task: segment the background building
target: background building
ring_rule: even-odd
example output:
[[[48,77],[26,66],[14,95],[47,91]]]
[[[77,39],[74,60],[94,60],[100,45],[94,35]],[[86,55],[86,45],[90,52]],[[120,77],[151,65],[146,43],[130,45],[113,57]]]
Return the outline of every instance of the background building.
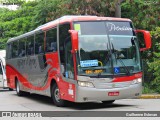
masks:
[[[7,8],[11,10],[17,10],[19,7],[19,3],[26,1],[24,2],[35,1],[33,0],[11,0],[13,1],[7,0],[0,0],[0,8]]]

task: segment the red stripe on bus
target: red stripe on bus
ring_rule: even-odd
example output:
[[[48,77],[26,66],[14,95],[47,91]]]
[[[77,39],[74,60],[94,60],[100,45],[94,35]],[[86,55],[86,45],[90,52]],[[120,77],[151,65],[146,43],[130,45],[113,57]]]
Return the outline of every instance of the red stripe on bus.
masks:
[[[47,84],[46,82],[45,86],[41,87],[35,86],[30,83],[23,75],[20,74],[22,73],[20,73],[12,66],[8,64],[7,63],[6,68],[8,67],[11,68],[15,73],[16,71],[17,76],[14,77],[18,77],[18,79],[25,87],[30,88],[34,90],[43,90],[47,89],[50,85],[51,80],[47,80]],[[8,71],[11,72],[13,71]]]
[[[120,82],[131,81],[135,79],[143,77],[142,76],[142,72],[138,72],[140,73],[137,73],[131,76],[119,77],[113,79],[113,82]]]

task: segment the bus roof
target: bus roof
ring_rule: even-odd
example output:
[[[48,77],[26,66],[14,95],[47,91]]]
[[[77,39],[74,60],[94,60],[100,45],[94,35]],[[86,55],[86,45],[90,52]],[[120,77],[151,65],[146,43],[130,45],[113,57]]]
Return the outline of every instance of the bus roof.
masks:
[[[38,27],[37,29],[40,29],[45,30],[51,27],[55,26],[59,23],[60,24],[67,22],[80,21],[93,21],[106,20],[121,21],[132,21],[130,19],[122,18],[108,17],[104,17],[92,16],[86,15],[88,16],[81,16],[71,15],[69,16],[64,16],[53,21],[47,23],[43,25]]]
[[[80,21],[98,21],[103,20],[118,21],[131,21],[130,19],[124,18],[108,17],[100,17],[96,16],[84,15],[85,16],[77,15],[79,16],[75,15],[66,15],[68,16],[64,16],[52,21],[38,27],[34,30],[21,35],[20,36],[9,39],[7,42],[8,43],[21,38],[29,36],[36,32],[41,31],[43,31],[51,28],[57,26],[55,25],[62,24],[67,22]]]

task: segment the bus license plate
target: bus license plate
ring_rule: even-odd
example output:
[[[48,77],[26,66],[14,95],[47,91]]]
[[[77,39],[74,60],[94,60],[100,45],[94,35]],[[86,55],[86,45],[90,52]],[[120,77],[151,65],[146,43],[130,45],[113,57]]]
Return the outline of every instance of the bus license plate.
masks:
[[[108,96],[119,96],[119,92],[110,92],[109,91]]]

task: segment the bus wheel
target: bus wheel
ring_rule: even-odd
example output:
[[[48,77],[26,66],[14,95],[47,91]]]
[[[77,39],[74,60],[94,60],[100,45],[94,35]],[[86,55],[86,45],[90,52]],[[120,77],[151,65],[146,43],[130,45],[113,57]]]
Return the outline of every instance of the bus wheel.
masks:
[[[20,84],[18,80],[16,82],[16,91],[18,96],[20,96],[24,95],[24,92],[20,90]]]
[[[109,101],[102,101],[103,104],[111,104],[116,100],[111,100]]]
[[[66,106],[67,101],[60,99],[60,94],[59,96],[60,92],[59,94],[59,89],[57,85],[58,84],[54,84],[52,87],[51,92],[51,96],[53,101],[55,105],[59,107],[63,107]]]

